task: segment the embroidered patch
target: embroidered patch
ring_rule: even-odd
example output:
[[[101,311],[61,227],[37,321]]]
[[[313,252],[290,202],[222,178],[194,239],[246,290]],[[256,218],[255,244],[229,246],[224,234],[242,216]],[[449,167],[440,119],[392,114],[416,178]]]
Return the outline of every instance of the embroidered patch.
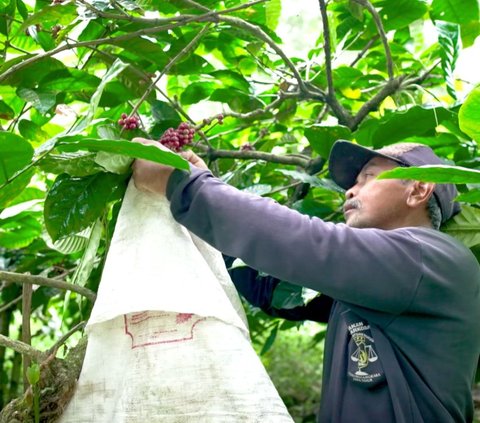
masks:
[[[371,334],[370,327],[366,322],[359,320],[348,323],[348,330],[351,336],[349,343],[348,372],[348,376],[350,380],[356,383],[361,384],[366,387],[373,387],[385,380],[384,372],[375,348],[375,342]]]

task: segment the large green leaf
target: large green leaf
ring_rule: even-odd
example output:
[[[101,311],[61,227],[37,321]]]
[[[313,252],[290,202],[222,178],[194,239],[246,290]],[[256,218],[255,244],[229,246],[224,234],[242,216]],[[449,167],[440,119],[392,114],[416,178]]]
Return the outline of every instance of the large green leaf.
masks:
[[[30,26],[37,24],[44,24],[47,22],[54,22],[63,25],[70,23],[76,16],[76,9],[75,4],[68,2],[64,4],[56,4],[44,7],[38,12],[32,15],[18,28],[16,36],[20,35]]]
[[[438,39],[439,43],[442,48],[440,56],[441,56],[441,61],[442,69],[444,73],[447,85],[447,92],[456,100],[456,94],[454,82],[454,72],[460,49],[461,49],[460,36],[460,28],[458,24],[441,21],[436,21],[435,24],[439,35]]]
[[[17,90],[18,96],[27,102],[31,103],[41,114],[44,114],[50,110],[54,106],[56,102],[56,94],[51,92],[40,92],[32,89],[26,88],[21,88]]]
[[[461,107],[459,113],[459,122],[461,130],[478,142],[480,142],[480,86],[478,86],[473,90],[472,90],[467,98]]]
[[[463,206],[461,213],[457,215],[446,224],[442,229],[442,230],[458,239],[468,247],[472,247],[480,243],[480,210],[470,206]]]
[[[414,21],[423,17],[428,10],[428,6],[426,0],[401,0],[391,1],[385,0],[374,3],[376,7],[381,7],[380,15],[381,15],[384,21],[385,30],[390,30],[402,28],[409,25]]]
[[[0,188],[0,210],[10,205],[16,198],[22,194],[24,189],[29,183],[35,172],[34,169],[30,169],[17,177],[11,182],[4,186]]]
[[[413,136],[434,136],[436,132],[436,127],[444,121],[449,121],[456,122],[458,116],[453,112],[441,107],[433,108],[423,108],[419,106],[414,106],[406,111],[396,112],[388,114],[380,120],[369,120],[355,133],[355,137],[361,138],[364,145],[372,145],[377,148],[400,141]]]
[[[191,83],[182,93],[180,97],[182,104],[188,105],[197,103],[202,100],[207,99],[217,86],[215,83],[207,82]]]
[[[94,175],[81,178],[70,177],[69,175],[63,174],[58,177],[48,192],[44,209],[45,225],[50,236],[54,242],[59,239],[79,232],[93,224],[93,222],[101,216],[112,196],[118,188],[125,180],[125,176],[108,173],[99,173]]]
[[[456,23],[461,25],[469,23],[470,21],[479,19],[479,5],[478,0],[433,0],[431,5],[430,14],[432,19],[446,21]]]
[[[301,306],[305,306],[308,302],[318,295],[318,292],[301,286],[282,281],[274,289],[271,305],[278,309],[290,309]]]
[[[321,157],[328,158],[331,149],[335,141],[342,139],[351,140],[351,132],[347,127],[341,126],[312,126],[309,128],[305,129],[304,134],[308,140],[314,151],[318,153]]]
[[[461,28],[461,37],[465,47],[472,45],[479,33],[480,29],[479,21],[480,17],[479,4],[478,0],[433,0],[431,6],[430,15],[433,21],[445,21],[458,24]]]
[[[32,121],[25,119],[21,119],[18,124],[18,128],[20,133],[25,139],[38,143],[42,143],[50,138],[49,134],[42,129]]]
[[[426,182],[462,184],[475,183],[480,183],[480,171],[459,166],[439,165],[424,165],[426,166],[412,167],[398,167],[382,173],[378,177],[378,179],[411,179]]]
[[[42,227],[38,219],[28,212],[24,212],[17,215],[4,219],[0,219],[0,246],[10,249],[18,249],[26,247],[31,244],[34,240],[40,236]]]
[[[98,107],[101,98],[104,90],[107,84],[119,75],[128,65],[119,60],[116,60],[106,73],[102,79],[95,92],[90,100],[90,105],[85,116],[76,123],[68,133],[73,134],[79,133],[85,129],[89,125],[93,119]]]
[[[90,275],[93,269],[95,261],[97,251],[99,247],[102,236],[103,226],[101,220],[97,220],[92,228],[88,242],[79,264],[75,270],[71,282],[78,285],[84,286],[87,282]]]
[[[178,155],[172,152],[163,150],[153,145],[146,145],[129,141],[97,139],[91,139],[87,138],[69,142],[65,140],[68,138],[62,138],[57,144],[57,149],[61,151],[69,151],[69,152],[85,150],[92,151],[102,151],[111,153],[124,155],[132,158],[143,159],[171,166],[179,169],[188,170],[189,168],[188,162]],[[79,139],[75,137],[71,139]]]
[[[0,131],[0,186],[4,184],[8,179],[31,162],[34,151],[31,145],[20,136],[7,132]]]
[[[46,172],[57,174],[67,173],[71,176],[77,177],[81,177],[96,174],[104,169],[95,162],[95,153],[64,153],[62,154],[50,154],[40,161],[39,167]]]

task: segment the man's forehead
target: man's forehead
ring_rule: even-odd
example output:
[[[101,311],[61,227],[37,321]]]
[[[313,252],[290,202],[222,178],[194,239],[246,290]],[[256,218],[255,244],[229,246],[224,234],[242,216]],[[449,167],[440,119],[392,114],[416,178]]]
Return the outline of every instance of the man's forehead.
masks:
[[[363,167],[361,171],[364,171],[369,168],[374,167],[378,167],[386,169],[390,169],[399,166],[399,164],[393,160],[386,158],[377,156],[375,157],[374,157],[366,163]]]

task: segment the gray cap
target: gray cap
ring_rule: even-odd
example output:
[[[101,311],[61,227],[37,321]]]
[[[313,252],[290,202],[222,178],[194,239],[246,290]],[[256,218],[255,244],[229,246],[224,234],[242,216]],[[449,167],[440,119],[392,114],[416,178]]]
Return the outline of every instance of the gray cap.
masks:
[[[351,188],[355,183],[358,175],[366,163],[375,157],[381,157],[395,161],[401,166],[415,166],[445,164],[443,160],[436,156],[432,149],[426,145],[413,143],[401,143],[393,144],[377,150],[373,150],[348,141],[338,140],[333,146],[330,154],[329,163],[329,171],[331,177],[337,185],[345,189]],[[458,193],[454,184],[436,184],[434,193],[442,213],[442,224],[460,211],[460,205],[453,201]]]

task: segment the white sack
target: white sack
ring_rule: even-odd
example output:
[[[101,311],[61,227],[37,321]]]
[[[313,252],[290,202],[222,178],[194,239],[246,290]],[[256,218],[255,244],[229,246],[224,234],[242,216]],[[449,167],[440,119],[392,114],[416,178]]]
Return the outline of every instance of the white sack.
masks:
[[[220,253],[174,221],[166,198],[139,192],[130,181],[122,206],[102,277],[97,299],[87,329],[89,339],[84,363],[74,396],[61,419],[60,423],[183,423],[187,422],[224,423],[244,422],[261,423],[289,423],[293,422],[259,359],[250,344],[245,316],[239,298],[226,270]]]

